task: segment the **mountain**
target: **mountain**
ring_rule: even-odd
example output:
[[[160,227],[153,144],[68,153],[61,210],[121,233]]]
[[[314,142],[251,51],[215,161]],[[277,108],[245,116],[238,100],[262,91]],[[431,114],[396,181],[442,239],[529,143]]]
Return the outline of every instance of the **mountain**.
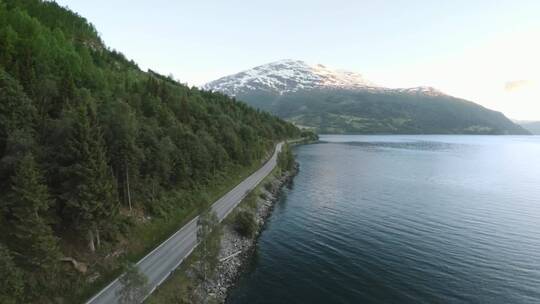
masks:
[[[109,49],[100,38],[95,28],[82,17],[52,1],[30,0],[0,0],[0,232],[0,303],[82,303],[90,294],[121,272],[123,263],[137,259],[201,210],[206,209],[215,197],[252,172],[271,153],[276,142],[300,135],[300,130],[290,123],[221,94],[191,88],[151,71],[143,71],[119,52]]]
[[[378,86],[357,73],[330,69],[322,65],[310,65],[300,60],[281,60],[218,79],[203,86],[205,90],[216,91],[232,96],[258,108],[275,114],[302,127],[312,128],[321,133],[367,133],[430,134],[529,134],[526,130],[512,122],[501,113],[487,109],[472,102],[447,95],[431,87],[421,87],[393,89]]]
[[[261,66],[213,81],[204,86],[204,88],[219,91],[228,95],[235,96],[252,91],[263,91],[272,92],[281,95],[285,93],[324,87],[333,88],[344,88],[353,89],[375,87],[375,85],[365,79],[359,74],[343,71],[334,71],[320,64],[311,66],[302,61],[294,60],[282,60]]]
[[[540,135],[540,121],[517,121],[516,123],[518,124],[527,130],[536,135]]]

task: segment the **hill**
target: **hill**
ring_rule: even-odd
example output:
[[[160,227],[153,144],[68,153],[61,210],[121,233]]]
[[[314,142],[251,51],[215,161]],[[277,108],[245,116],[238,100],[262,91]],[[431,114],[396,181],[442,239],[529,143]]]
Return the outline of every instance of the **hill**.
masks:
[[[540,135],[540,122],[538,121],[521,121],[516,123],[518,124],[527,130],[536,135]]]
[[[300,126],[314,129],[321,133],[341,133],[434,134],[529,134],[526,130],[512,122],[501,113],[487,109],[472,102],[450,96],[430,87],[422,87],[398,89],[391,89],[378,86],[367,80],[362,75],[351,72],[332,70],[322,65],[311,66],[302,61],[292,60],[282,60],[218,79],[205,85],[205,89],[222,92],[235,97],[263,110],[273,113]]]
[[[120,271],[121,262],[136,259],[193,215],[207,206],[215,197],[258,166],[272,150],[275,142],[299,135],[300,131],[291,124],[223,95],[188,87],[152,71],[144,72],[119,52],[106,47],[94,27],[79,15],[52,2],[35,0],[1,0],[0,5],[0,231],[0,303],[78,303],[92,291],[89,287],[103,284]],[[75,269],[69,261],[73,259],[79,262]]]

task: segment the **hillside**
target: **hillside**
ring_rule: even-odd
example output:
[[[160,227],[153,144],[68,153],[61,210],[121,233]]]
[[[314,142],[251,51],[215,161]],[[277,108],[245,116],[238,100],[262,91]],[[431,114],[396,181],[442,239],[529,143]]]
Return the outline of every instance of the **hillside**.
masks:
[[[352,72],[334,71],[322,65],[311,66],[302,61],[290,60],[282,60],[218,79],[205,85],[205,89],[223,92],[244,101],[256,107],[273,113],[300,126],[314,129],[321,133],[337,133],[446,134],[528,134],[528,132],[508,119],[501,113],[487,109],[472,102],[450,96],[430,87],[391,89],[378,86],[367,80],[361,75]]]
[[[208,204],[218,195],[259,165],[271,151],[275,142],[299,135],[300,131],[291,124],[223,95],[188,87],[151,71],[144,72],[120,53],[106,47],[93,26],[80,16],[54,3],[36,0],[0,0],[0,231],[0,303],[77,303],[118,273],[122,262],[136,259]],[[70,262],[71,258],[83,263],[74,268]]]
[[[536,135],[540,135],[540,122],[538,121],[521,121],[516,123],[518,124],[527,130]]]

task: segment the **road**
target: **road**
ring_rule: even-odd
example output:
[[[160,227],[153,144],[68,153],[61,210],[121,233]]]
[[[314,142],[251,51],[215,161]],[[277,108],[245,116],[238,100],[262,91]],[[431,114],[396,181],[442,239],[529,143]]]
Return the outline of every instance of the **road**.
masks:
[[[152,293],[182,262],[194,249],[197,245],[197,216],[139,261],[137,264],[141,272],[147,276]],[[259,169],[214,203],[211,207],[221,221],[238,205],[248,192],[256,187],[275,167],[277,163],[277,154],[281,151],[282,143],[278,143],[271,158]],[[119,302],[118,292],[121,288],[120,281],[116,279],[92,298],[85,303],[90,304],[112,304]]]

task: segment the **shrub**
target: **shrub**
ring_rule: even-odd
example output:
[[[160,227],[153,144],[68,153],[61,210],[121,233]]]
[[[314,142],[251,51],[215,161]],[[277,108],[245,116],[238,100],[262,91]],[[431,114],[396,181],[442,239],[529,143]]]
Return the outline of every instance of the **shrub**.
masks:
[[[264,184],[264,187],[266,191],[271,192],[273,187],[272,188],[272,183],[270,182],[268,182]]]
[[[234,228],[241,236],[248,237],[253,236],[257,228],[257,224],[253,213],[246,210],[241,210],[236,214],[234,224]]]
[[[245,198],[244,197],[243,202],[245,202],[245,207],[246,207],[252,210],[256,210],[257,206],[257,197],[255,191],[251,191],[251,192],[247,194]]]

